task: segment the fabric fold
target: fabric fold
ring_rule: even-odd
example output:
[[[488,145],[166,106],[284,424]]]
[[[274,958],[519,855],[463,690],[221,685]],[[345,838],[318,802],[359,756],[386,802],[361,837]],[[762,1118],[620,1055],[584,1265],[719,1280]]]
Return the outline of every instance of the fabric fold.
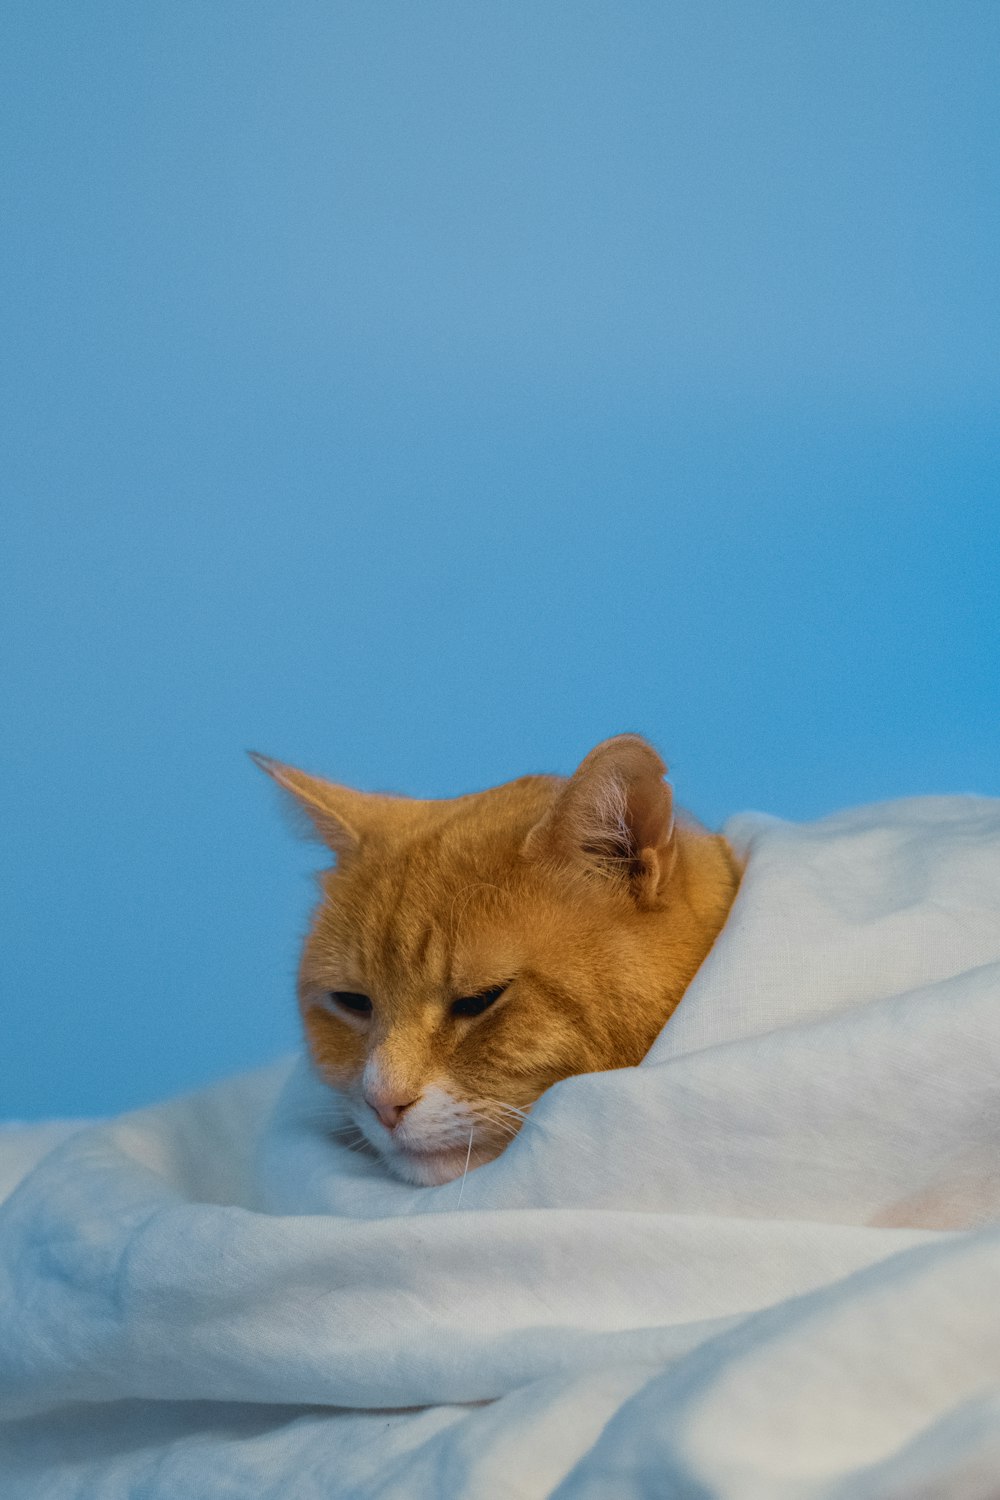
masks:
[[[744,1500],[848,1500],[919,1495],[986,1500],[1000,1397],[1000,804],[985,798],[929,798],[860,809],[804,827],[749,815],[729,825],[749,861],[733,916],[642,1067],[568,1079],[545,1095],[504,1155],[458,1182],[421,1190],[388,1177],[377,1160],[338,1143],[338,1100],[299,1058],[106,1123],[0,1130],[0,1180],[12,1189],[0,1209],[0,1481],[19,1500],[272,1496],[447,1497],[656,1495],[674,1490]]]

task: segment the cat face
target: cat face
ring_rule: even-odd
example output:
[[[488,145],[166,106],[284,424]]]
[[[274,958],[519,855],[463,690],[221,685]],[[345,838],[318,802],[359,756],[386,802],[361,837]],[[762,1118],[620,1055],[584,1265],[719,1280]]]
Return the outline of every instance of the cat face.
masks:
[[[319,1074],[339,1093],[365,1141],[400,1178],[422,1185],[441,1183],[500,1154],[545,1089],[571,1074],[636,1064],[642,1059],[682,994],[728,911],[738,875],[724,842],[692,825],[676,826],[662,761],[643,740],[625,735],[597,747],[572,778],[528,777],[473,796],[430,802],[357,793],[273,762],[258,761],[294,796],[338,859],[322,880],[323,896],[302,954],[298,997],[308,1046]]]

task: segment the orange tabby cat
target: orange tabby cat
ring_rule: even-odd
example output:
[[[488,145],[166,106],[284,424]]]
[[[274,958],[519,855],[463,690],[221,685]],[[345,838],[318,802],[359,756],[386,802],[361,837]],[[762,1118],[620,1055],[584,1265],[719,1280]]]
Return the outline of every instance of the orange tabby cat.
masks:
[[[339,786],[260,756],[254,760],[292,794],[336,856],[300,960],[299,1001],[311,1055],[321,1076],[339,1093],[364,1137],[396,1175],[421,1185],[442,1183],[499,1154],[542,1091],[568,1075],[638,1064],[677,1005],[729,913],[741,873],[727,843],[688,819],[675,820],[663,760],[640,736],[624,735],[605,741],[589,754],[572,777],[528,776],[480,793],[436,801],[369,794]]]

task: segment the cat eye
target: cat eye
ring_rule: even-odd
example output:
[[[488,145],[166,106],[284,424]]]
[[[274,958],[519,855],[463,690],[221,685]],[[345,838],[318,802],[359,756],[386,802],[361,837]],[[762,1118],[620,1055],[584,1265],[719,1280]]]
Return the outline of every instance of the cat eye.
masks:
[[[331,991],[328,996],[335,1004],[353,1014],[367,1016],[372,1013],[372,1003],[369,997],[361,993],[337,991]]]
[[[507,988],[507,984],[503,984],[491,988],[473,996],[462,997],[454,1001],[451,1006],[451,1013],[454,1017],[463,1018],[469,1018],[478,1016],[484,1012],[498,1000]]]

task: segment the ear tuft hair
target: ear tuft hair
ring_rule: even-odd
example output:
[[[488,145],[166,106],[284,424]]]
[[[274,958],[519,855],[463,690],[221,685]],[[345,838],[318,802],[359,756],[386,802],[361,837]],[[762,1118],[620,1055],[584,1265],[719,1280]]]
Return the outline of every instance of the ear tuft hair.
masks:
[[[607,740],[591,751],[557,796],[551,809],[529,834],[524,854],[575,867],[629,886],[641,906],[659,905],[675,860],[672,791],[663,779],[668,769],[653,747],[638,735],[623,735]]]

